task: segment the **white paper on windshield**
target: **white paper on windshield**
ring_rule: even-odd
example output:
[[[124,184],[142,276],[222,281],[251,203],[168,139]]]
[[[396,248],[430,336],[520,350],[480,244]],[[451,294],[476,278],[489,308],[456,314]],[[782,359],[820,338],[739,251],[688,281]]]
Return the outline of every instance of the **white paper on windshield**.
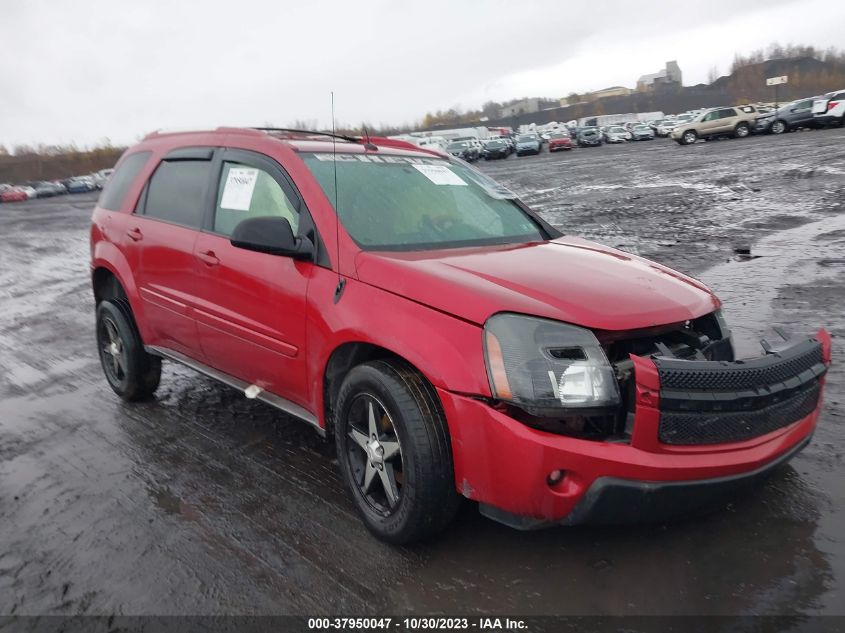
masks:
[[[415,164],[412,166],[429,179],[433,183],[439,185],[461,185],[465,186],[468,184],[447,167],[442,165],[435,165]]]
[[[252,168],[233,168],[229,170],[222,197],[220,207],[226,209],[230,210],[249,211],[253,194],[259,170]]]

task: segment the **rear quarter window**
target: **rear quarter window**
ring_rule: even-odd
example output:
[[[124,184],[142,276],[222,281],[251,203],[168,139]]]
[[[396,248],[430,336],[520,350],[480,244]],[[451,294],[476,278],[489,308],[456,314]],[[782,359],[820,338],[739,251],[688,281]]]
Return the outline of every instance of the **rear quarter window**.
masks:
[[[151,151],[133,153],[125,157],[118,165],[106,184],[98,202],[98,206],[104,209],[115,211],[119,211],[129,188],[138,176],[150,157]]]

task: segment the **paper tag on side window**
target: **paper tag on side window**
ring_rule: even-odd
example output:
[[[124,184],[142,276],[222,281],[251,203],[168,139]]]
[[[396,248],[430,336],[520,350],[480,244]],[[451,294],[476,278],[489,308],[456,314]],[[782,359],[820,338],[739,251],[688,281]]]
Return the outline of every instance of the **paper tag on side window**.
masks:
[[[250,168],[236,168],[234,167],[229,169],[220,205],[223,209],[243,211],[249,210],[258,174],[258,169]]]
[[[433,183],[439,185],[461,185],[465,186],[468,184],[446,166],[438,165],[415,164],[412,166],[429,179]]]

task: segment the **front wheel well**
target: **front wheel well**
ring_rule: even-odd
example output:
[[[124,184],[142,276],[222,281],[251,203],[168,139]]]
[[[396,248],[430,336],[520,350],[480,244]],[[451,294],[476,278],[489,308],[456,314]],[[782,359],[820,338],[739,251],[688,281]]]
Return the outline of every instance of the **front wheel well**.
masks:
[[[122,285],[118,279],[109,269],[102,267],[98,267],[93,271],[92,278],[92,284],[96,304],[98,305],[104,300],[127,299],[126,293]]]
[[[363,363],[379,359],[396,359],[408,364],[426,380],[423,374],[406,359],[387,349],[373,344],[361,342],[349,342],[341,345],[333,351],[326,365],[323,377],[323,407],[326,437],[332,437],[333,425],[333,413],[340,387],[346,374],[353,368]]]

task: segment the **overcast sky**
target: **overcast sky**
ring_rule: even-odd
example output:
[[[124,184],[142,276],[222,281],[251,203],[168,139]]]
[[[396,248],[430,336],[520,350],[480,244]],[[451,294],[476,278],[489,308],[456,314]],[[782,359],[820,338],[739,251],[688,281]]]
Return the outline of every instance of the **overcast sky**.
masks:
[[[705,81],[712,65],[726,74],[735,51],[748,52],[774,41],[811,44],[821,48],[845,45],[845,4],[837,0],[715,0],[686,2],[549,0],[513,1],[451,0],[302,0],[295,2],[276,0],[0,0],[0,144],[70,143],[91,144],[108,137],[115,144],[129,143],[151,130],[229,125],[288,124],[298,119],[326,125],[330,122],[330,91],[334,90],[337,121],[399,124],[421,119],[427,111],[453,107],[474,108],[489,100],[501,101],[522,96],[559,96],[617,85],[633,87],[639,75],[659,71],[667,60],[678,60],[686,86]]]

